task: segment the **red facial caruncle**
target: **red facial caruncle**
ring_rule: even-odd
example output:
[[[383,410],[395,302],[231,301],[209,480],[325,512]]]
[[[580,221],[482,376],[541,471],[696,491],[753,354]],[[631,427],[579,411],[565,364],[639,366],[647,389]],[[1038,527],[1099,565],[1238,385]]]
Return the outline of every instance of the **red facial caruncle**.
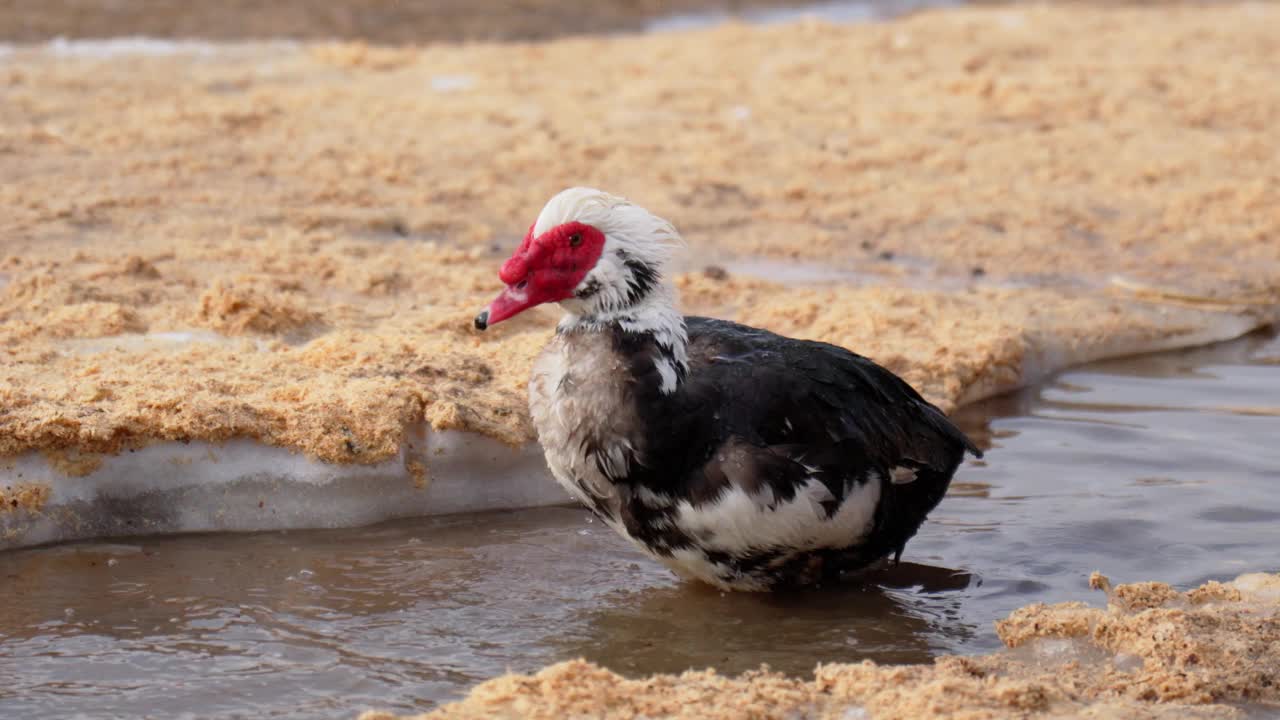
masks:
[[[594,227],[578,222],[568,222],[556,226],[536,237],[532,226],[520,246],[499,270],[499,277],[507,286],[475,320],[475,326],[481,330],[537,305],[572,298],[576,287],[599,260],[605,241],[605,235]]]

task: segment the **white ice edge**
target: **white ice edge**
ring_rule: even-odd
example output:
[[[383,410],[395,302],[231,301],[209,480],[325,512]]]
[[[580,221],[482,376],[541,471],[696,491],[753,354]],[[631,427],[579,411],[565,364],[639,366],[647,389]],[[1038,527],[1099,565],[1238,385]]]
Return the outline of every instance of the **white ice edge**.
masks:
[[[58,37],[43,43],[0,43],[0,60],[23,53],[34,53],[51,55],[55,57],[91,59],[110,59],[120,57],[163,57],[184,56],[207,57],[254,48],[267,48],[279,50],[297,49],[300,45],[298,41],[286,39],[214,41],[194,39],[178,39],[144,36],[116,36],[100,38],[75,38]]]
[[[399,457],[376,465],[338,465],[321,462],[287,450],[244,438],[220,444],[165,442],[104,458],[100,467],[80,478],[60,472],[40,453],[29,453],[0,464],[0,486],[46,485],[51,493],[39,512],[14,509],[0,512],[0,550],[56,542],[113,536],[163,533],[353,527],[396,518],[537,507],[568,503],[570,498],[551,478],[536,444],[516,450],[481,435],[457,431],[429,432],[419,428],[417,451],[404,450]],[[425,487],[417,488],[406,464],[415,459],[425,463],[430,477]]]
[[[54,55],[72,57],[107,58],[124,55],[157,56],[168,56],[181,54],[210,55],[218,48],[215,44],[197,40],[178,40],[140,36],[124,36],[95,39],[70,39],[63,37],[56,37],[43,46],[44,51]]]
[[[1029,345],[1014,382],[1000,382],[995,379],[977,382],[968,389],[957,404],[963,406],[1040,383],[1068,368],[1101,360],[1203,346],[1235,339],[1254,331],[1276,323],[1280,318],[1280,308],[1274,308],[1270,316],[1243,313],[1234,315],[1217,312],[1205,312],[1201,326],[1185,332],[1153,337],[1145,337],[1122,333],[1095,344],[1084,343],[1074,346],[1055,343],[1053,339],[1031,336],[1028,340]],[[1180,313],[1169,313],[1171,321],[1186,324],[1189,315]],[[1168,308],[1152,308],[1151,312],[1165,314]]]

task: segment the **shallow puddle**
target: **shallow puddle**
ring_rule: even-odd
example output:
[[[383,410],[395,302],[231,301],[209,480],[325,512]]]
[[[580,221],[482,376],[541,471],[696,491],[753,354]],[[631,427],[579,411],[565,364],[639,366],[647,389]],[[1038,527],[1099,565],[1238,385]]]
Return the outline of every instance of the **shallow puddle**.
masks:
[[[1183,587],[1248,571],[1280,569],[1275,550],[1280,544],[1280,447],[1273,442],[1280,412],[1280,370],[1274,364],[1276,339],[1256,336],[1212,348],[1101,363],[1064,374],[1044,387],[966,409],[960,416],[969,432],[994,446],[986,460],[963,467],[948,497],[908,548],[905,563],[869,588],[845,587],[785,596],[729,595],[678,583],[576,508],[558,508],[395,522],[365,529],[129,539],[0,553],[0,716],[351,717],[362,708],[422,709],[455,697],[482,679],[581,655],[629,675],[712,665],[731,673],[765,664],[800,675],[828,661],[921,662],[943,652],[983,652],[998,646],[991,622],[1025,603],[1102,598],[1085,587],[1088,573],[1099,569],[1118,582],[1161,578]]]

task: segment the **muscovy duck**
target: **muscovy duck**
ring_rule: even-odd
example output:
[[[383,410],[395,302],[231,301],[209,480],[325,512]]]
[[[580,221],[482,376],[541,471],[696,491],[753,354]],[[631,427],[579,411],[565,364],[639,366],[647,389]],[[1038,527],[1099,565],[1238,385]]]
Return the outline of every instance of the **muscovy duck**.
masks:
[[[507,287],[474,321],[480,331],[541,303],[558,302],[565,312],[554,337],[534,364],[529,385],[530,412],[549,467],[557,481],[608,525],[676,573],[723,589],[755,591],[820,583],[899,555],[932,509],[939,503],[966,451],[982,456],[968,438],[906,382],[868,359],[827,343],[793,339],[728,321],[682,315],[662,272],[671,250],[682,241],[671,224],[622,198],[591,188],[569,188],[550,199],[498,275]]]

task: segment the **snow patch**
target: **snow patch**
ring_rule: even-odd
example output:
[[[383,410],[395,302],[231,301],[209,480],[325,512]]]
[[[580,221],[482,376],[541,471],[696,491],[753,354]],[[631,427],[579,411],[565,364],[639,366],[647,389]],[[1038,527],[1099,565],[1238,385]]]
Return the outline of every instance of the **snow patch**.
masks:
[[[840,284],[852,287],[873,284],[877,277],[868,273],[860,273],[821,263],[784,261],[758,257],[728,259],[718,265],[731,275],[739,275],[757,278],[789,286],[797,286],[827,284]]]
[[[140,36],[122,36],[105,38],[74,38],[58,37],[41,44],[15,43],[0,43],[0,61],[35,54],[47,54],[64,58],[89,59],[110,59],[124,57],[223,57],[249,51],[255,51],[265,48],[272,50],[295,50],[301,46],[298,41],[283,39],[256,41],[211,42],[191,39],[171,39]]]
[[[0,512],[0,549],[88,538],[159,533],[353,527],[395,518],[546,506],[570,502],[564,491],[551,480],[537,444],[514,450],[482,435],[452,431],[434,432],[418,427],[398,458],[374,465],[337,465],[320,462],[289,450],[246,439],[217,444],[165,442],[103,458],[100,466],[80,478],[60,472],[42,454],[30,453],[0,464],[0,486],[47,485],[50,494],[40,511],[14,509]],[[427,472],[414,474],[420,464]]]
[[[441,93],[447,93],[460,91],[469,89],[473,87],[475,83],[474,77],[467,75],[438,75],[431,78],[430,83],[432,90]]]
[[[216,44],[193,40],[174,40],[135,36],[98,39],[68,39],[64,37],[58,37],[46,43],[45,48],[51,54],[65,57],[110,58],[121,56],[167,56],[183,54],[198,55],[211,55],[219,48]]]
[[[207,330],[185,330],[177,331],[146,333],[134,333],[88,338],[73,338],[62,341],[60,346],[64,354],[94,354],[112,351],[136,351],[166,347],[170,348],[199,343],[224,345],[251,342],[259,352],[269,348],[272,341],[254,337],[231,337]]]
[[[1145,662],[1141,656],[1128,653],[1117,653],[1112,660],[1113,666],[1119,671],[1128,673],[1137,672],[1143,669]]]
[[[1086,638],[1078,637],[1071,638],[1039,637],[1007,652],[1007,657],[1013,661],[1037,669],[1058,667],[1064,664],[1074,662],[1090,666],[1101,666],[1114,656],[1096,645]]]

